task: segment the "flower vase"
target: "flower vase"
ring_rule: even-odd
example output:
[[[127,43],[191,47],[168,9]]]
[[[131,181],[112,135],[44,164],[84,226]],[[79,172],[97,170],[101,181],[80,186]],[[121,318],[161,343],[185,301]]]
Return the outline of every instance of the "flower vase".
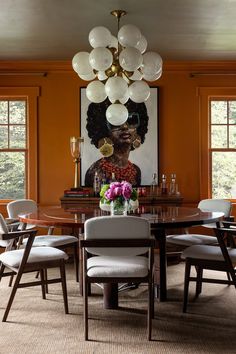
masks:
[[[128,203],[125,199],[124,201],[115,200],[111,202],[111,215],[127,215],[128,207]]]

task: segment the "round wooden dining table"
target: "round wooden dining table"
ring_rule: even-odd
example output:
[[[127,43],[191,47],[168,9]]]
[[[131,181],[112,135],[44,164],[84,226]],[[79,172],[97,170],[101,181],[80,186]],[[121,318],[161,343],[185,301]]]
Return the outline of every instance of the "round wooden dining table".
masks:
[[[140,205],[138,209],[130,215],[140,216],[148,220],[150,223],[152,233],[157,241],[159,250],[159,259],[158,292],[160,301],[165,301],[167,298],[166,261],[166,230],[183,228],[217,222],[223,217],[223,213],[219,212],[204,212],[197,208],[192,208],[179,206],[163,205]],[[42,226],[65,228],[71,229],[73,234],[78,235],[83,229],[85,221],[93,217],[108,215],[109,213],[100,209],[98,205],[92,205],[82,204],[72,208],[63,208],[59,206],[40,207],[37,213],[25,214],[20,214],[19,218],[21,222]],[[104,289],[104,306],[107,308],[117,308],[118,304],[117,287],[116,283],[112,289],[108,283]]]

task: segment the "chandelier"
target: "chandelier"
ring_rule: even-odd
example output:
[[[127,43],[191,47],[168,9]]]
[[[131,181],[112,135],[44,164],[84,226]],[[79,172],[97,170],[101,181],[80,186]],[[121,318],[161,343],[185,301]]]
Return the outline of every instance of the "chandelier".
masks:
[[[127,13],[122,10],[115,10],[110,13],[117,18],[118,32],[117,37],[113,36],[109,30],[103,26],[99,26],[92,29],[89,34],[89,42],[93,49],[90,53],[86,52],[78,52],[73,58],[72,63],[72,67],[82,80],[91,81],[87,86],[86,91],[86,95],[89,100],[94,103],[100,103],[108,98],[111,103],[106,110],[106,118],[110,124],[118,126],[124,124],[128,118],[128,111],[125,104],[129,99],[137,103],[146,102],[150,95],[150,88],[146,81],[155,81],[161,77],[162,73],[162,58],[156,52],[150,51],[146,51],[147,47],[147,40],[136,26],[129,24],[125,25],[120,28],[120,18]]]

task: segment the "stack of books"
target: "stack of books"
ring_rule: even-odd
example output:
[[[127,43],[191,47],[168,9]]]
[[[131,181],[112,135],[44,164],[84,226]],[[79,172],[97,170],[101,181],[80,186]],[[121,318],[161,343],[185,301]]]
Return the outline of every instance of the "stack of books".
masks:
[[[83,188],[79,189],[76,190],[76,189],[65,190],[64,193],[64,197],[88,197],[92,196],[90,194],[90,189],[86,188]]]

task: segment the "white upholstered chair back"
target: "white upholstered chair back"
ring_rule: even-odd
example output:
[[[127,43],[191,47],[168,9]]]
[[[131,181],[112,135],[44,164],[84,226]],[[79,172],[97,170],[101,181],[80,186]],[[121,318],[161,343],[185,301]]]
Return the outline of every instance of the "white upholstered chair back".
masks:
[[[21,214],[36,213],[38,208],[37,205],[37,204],[34,200],[28,199],[19,199],[8,203],[7,206],[7,210],[9,218],[18,218],[18,215]],[[30,229],[35,227],[35,225],[27,224],[27,229]],[[22,227],[22,222],[19,226],[19,229],[23,228]]]
[[[86,220],[84,227],[85,239],[120,239],[146,239],[150,237],[150,229],[149,222],[143,218],[132,216],[103,216],[99,217],[96,217]],[[89,248],[88,252],[95,255],[106,256],[135,256],[147,252],[147,248],[142,248]]]
[[[7,211],[10,218],[17,218],[19,214],[28,213],[32,213],[37,212],[37,204],[34,200],[26,199],[19,199],[8,203],[7,206]]]
[[[0,247],[7,248],[12,242],[12,240],[3,240],[2,238],[2,234],[7,234],[8,232],[8,228],[4,218],[1,213],[0,215]]]
[[[229,217],[231,213],[232,205],[230,201],[227,201],[223,199],[204,199],[199,202],[198,207],[200,209],[203,211],[216,212],[222,212],[224,213],[224,217]]]

